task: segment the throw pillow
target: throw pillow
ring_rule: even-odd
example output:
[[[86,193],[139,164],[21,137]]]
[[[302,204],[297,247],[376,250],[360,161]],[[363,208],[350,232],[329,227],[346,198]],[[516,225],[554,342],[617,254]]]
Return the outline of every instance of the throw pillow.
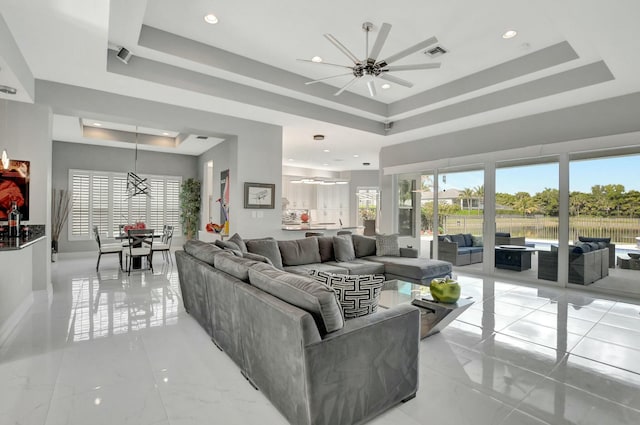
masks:
[[[321,236],[317,237],[318,241],[319,248],[321,260],[321,262],[334,261],[335,259],[333,244],[333,236]]]
[[[249,282],[249,278],[248,271],[251,265],[258,263],[256,261],[238,257],[229,253],[223,253],[225,254],[218,255],[214,257],[214,266],[215,268],[231,275],[245,282]]]
[[[184,245],[184,251],[201,261],[205,262],[210,265],[214,266],[214,260],[215,256],[219,254],[224,252],[224,250],[218,247],[208,243],[193,239],[195,240],[188,240]]]
[[[364,236],[355,234],[352,237],[356,257],[359,258],[368,256],[372,256],[376,255],[376,239],[373,237]]]
[[[355,260],[355,252],[351,235],[342,235],[338,236],[333,236],[333,242],[334,252],[336,261],[341,262],[349,262]]]
[[[336,291],[343,313],[345,319],[349,319],[364,316],[373,313],[377,311],[380,295],[385,279],[384,275],[349,275],[335,274],[313,270],[310,273],[311,277],[331,287]]]
[[[247,259],[265,263],[272,265],[273,265],[271,261],[266,257],[258,254],[248,253],[250,252],[246,252],[242,254],[243,257]]]
[[[481,236],[476,236],[472,235],[472,245],[470,246],[478,247],[482,247],[483,245],[483,237]]]
[[[228,239],[228,242],[231,242],[236,244],[242,252],[242,253],[246,253],[248,252],[245,241],[244,241],[237,232],[233,236]]]
[[[399,256],[400,254],[399,246],[398,241],[398,234],[386,235],[376,234],[376,256]]]
[[[228,249],[238,251],[240,251],[240,247],[236,244],[230,241],[216,240],[213,244],[223,249]]]
[[[268,238],[264,239],[258,239],[250,240],[246,241],[246,244],[248,252],[256,254],[261,255],[267,258],[272,262],[273,266],[277,268],[282,270],[283,268],[282,258],[280,252],[277,241],[273,238]]]
[[[316,263],[320,263],[321,259],[317,237],[308,237],[303,239],[279,241],[278,242],[283,264],[285,266],[292,266]]]
[[[471,247],[473,242],[472,235],[470,234],[463,234],[463,235],[465,242],[465,246],[467,247]]]

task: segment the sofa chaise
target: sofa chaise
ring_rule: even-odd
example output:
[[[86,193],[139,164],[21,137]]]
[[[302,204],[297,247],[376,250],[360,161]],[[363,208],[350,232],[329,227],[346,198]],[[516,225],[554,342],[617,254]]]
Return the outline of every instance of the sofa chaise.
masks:
[[[344,319],[332,288],[314,280],[276,267],[262,254],[225,249],[199,241],[189,241],[175,254],[185,310],[208,332],[214,343],[234,361],[246,379],[263,393],[292,425],[347,425],[364,423],[397,404],[414,397],[418,387],[420,313],[416,307],[406,304],[352,319]],[[383,260],[376,262],[360,258],[343,271],[387,267]],[[247,247],[263,252],[266,245],[273,247],[275,240],[261,242],[247,241]],[[321,265],[338,271],[332,261],[319,262],[314,267]],[[285,243],[284,252],[295,246]]]

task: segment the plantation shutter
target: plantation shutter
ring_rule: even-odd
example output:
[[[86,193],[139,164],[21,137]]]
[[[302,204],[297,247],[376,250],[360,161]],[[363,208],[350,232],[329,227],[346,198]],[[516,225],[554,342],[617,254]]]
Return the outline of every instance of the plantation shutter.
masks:
[[[165,202],[166,224],[174,226],[174,235],[182,235],[182,229],[180,219],[179,194],[180,192],[181,180],[167,179],[166,182],[166,200]]]
[[[156,229],[156,232],[160,232],[165,224],[164,215],[164,179],[151,179],[150,184],[151,193],[150,204],[150,213],[148,223],[148,227],[151,228]]]
[[[92,178],[91,203],[91,226],[97,226],[100,234],[104,236],[109,233],[109,177],[102,175],[94,175]]]
[[[112,230],[114,235],[119,233],[120,225],[125,225],[129,223],[128,202],[128,195],[126,189],[126,176],[113,176],[112,203]]]
[[[90,186],[90,176],[87,174],[74,174],[72,177],[72,210],[71,208],[72,235],[77,236],[89,236],[89,208]]]

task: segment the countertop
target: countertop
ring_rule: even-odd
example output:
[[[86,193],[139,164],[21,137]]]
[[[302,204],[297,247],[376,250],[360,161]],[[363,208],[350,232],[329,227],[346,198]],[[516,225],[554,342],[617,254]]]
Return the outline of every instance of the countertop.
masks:
[[[37,242],[46,238],[45,233],[45,225],[29,225],[30,233],[28,237],[24,237],[14,238],[4,237],[0,238],[0,251],[8,251],[19,250],[27,247]]]
[[[358,228],[354,226],[349,227],[349,226],[345,227],[345,226],[342,227],[338,225],[325,225],[317,224],[319,225],[312,224],[308,225],[283,225],[281,230],[288,231],[304,231],[327,230],[357,230]]]

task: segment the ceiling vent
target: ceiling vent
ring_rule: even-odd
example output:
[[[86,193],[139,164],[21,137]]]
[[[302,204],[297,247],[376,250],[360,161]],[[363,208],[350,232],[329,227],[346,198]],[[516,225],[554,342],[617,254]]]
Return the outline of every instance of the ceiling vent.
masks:
[[[444,55],[444,54],[448,52],[446,49],[441,46],[438,45],[425,51],[424,53],[429,56],[433,58]]]
[[[208,136],[197,136],[196,138],[200,140],[207,140],[208,138]]]

